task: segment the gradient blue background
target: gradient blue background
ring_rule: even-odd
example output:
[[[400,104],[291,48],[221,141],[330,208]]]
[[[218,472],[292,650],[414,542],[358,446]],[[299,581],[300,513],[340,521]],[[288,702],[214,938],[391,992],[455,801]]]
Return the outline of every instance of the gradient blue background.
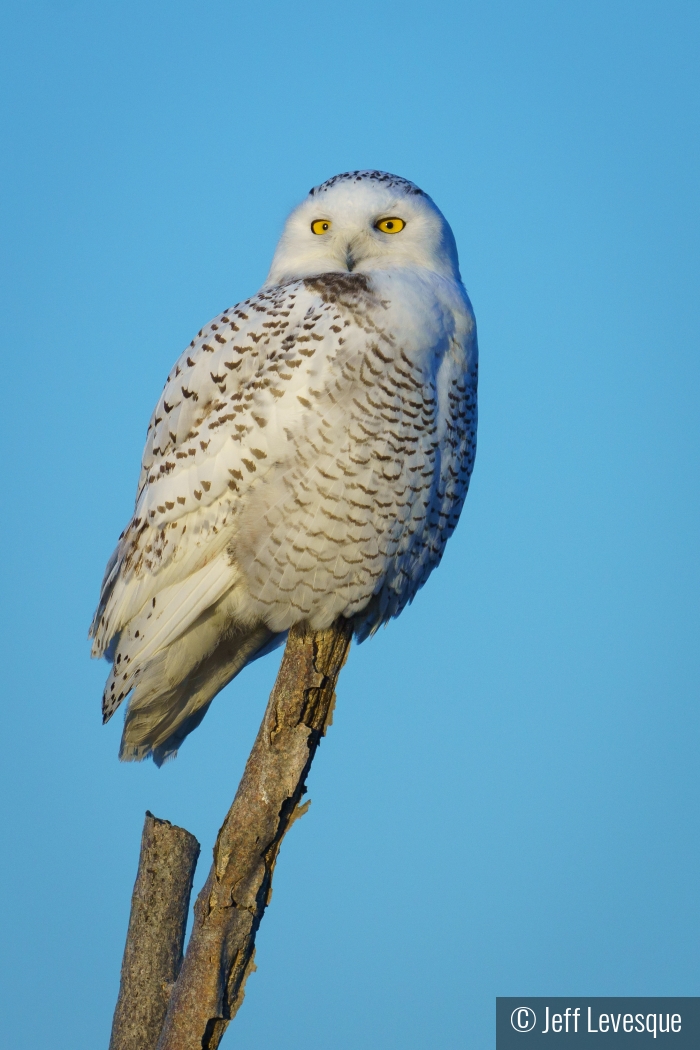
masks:
[[[311,810],[285,839],[244,1005],[223,1043],[232,1050],[413,1050],[494,1047],[495,995],[699,995],[698,704],[698,152],[700,9],[696,3],[600,0],[503,2],[201,3],[6,2],[0,14],[2,273],[2,816],[0,1022],[4,1046],[89,1050],[107,1045],[144,810],[183,824],[202,841],[201,885],[217,829],[231,799],[277,669],[274,656],[249,669],[222,695],[176,761],[161,770],[116,762],[121,716],[101,728],[99,701],[106,668],[89,662],[86,633],[106,559],[131,509],[146,423],[171,363],[205,320],[260,287],[287,210],[315,183],[349,168],[377,167],[408,176],[432,194],[453,225],[479,326],[482,361],[480,452],[465,513],[440,569],[402,619],[353,652],[341,681],[336,718],[310,776]]]

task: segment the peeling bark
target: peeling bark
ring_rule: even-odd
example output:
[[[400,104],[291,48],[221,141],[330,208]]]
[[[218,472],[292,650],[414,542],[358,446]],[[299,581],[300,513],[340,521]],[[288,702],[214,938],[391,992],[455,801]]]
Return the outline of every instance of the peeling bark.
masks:
[[[121,971],[120,991],[113,1021],[109,1050],[153,1050],[162,1029],[171,991],[180,970],[193,877],[200,850],[198,841],[188,832],[146,812],[137,876],[133,892],[129,924]]]
[[[337,678],[348,654],[353,626],[341,617],[330,629],[315,632],[301,626],[291,629],[280,670],[235,798],[217,838],[212,869],[194,907],[194,923],[185,958],[171,996],[157,1050],[215,1050],[242,1001],[247,977],[254,968],[254,938],[271,895],[272,875],[283,835],[308,806],[300,806],[306,779],[317,748],[331,721]]]

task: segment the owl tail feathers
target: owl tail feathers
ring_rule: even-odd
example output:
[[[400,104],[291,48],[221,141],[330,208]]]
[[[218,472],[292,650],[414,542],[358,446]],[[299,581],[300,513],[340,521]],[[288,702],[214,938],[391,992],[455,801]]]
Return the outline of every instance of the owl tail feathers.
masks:
[[[128,703],[119,755],[121,761],[140,761],[150,756],[158,767],[174,756],[185,737],[200,724],[216,694],[238,674],[246,664],[284,643],[286,633],[275,634],[262,624],[243,625],[233,622],[220,634],[214,647],[202,658],[201,629],[212,624],[196,624],[167,648],[154,656],[146,665]]]

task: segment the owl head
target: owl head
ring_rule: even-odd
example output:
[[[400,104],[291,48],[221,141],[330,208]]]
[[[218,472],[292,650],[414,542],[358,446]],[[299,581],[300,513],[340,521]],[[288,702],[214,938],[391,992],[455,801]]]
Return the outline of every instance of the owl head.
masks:
[[[270,285],[327,272],[367,272],[400,268],[421,268],[456,281],[460,280],[456,243],[451,228],[431,198],[413,183],[401,177],[378,171],[356,171],[337,175],[311,190],[307,198],[289,215],[277,247],[266,283]]]

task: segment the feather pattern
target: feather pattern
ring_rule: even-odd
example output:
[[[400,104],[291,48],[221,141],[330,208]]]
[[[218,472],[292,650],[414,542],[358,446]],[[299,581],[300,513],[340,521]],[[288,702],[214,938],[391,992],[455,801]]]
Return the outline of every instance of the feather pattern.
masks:
[[[109,563],[92,629],[93,654],[114,660],[102,703],[106,720],[133,688],[122,757],[167,757],[180,743],[183,726],[194,727],[214,695],[244,664],[303,619],[316,628],[328,626],[339,615],[354,617],[357,637],[362,639],[405,607],[440,560],[464,502],[475,455],[477,359],[474,317],[457,272],[440,272],[438,265],[377,265],[351,272],[345,266],[297,276],[284,275],[284,237],[269,282],[258,294],[220,314],[197,334],[172,369],[149,425],[134,513]],[[382,185],[406,209],[406,188]],[[436,208],[425,196],[410,198],[412,207]],[[347,189],[343,182],[328,187],[335,196]]]

